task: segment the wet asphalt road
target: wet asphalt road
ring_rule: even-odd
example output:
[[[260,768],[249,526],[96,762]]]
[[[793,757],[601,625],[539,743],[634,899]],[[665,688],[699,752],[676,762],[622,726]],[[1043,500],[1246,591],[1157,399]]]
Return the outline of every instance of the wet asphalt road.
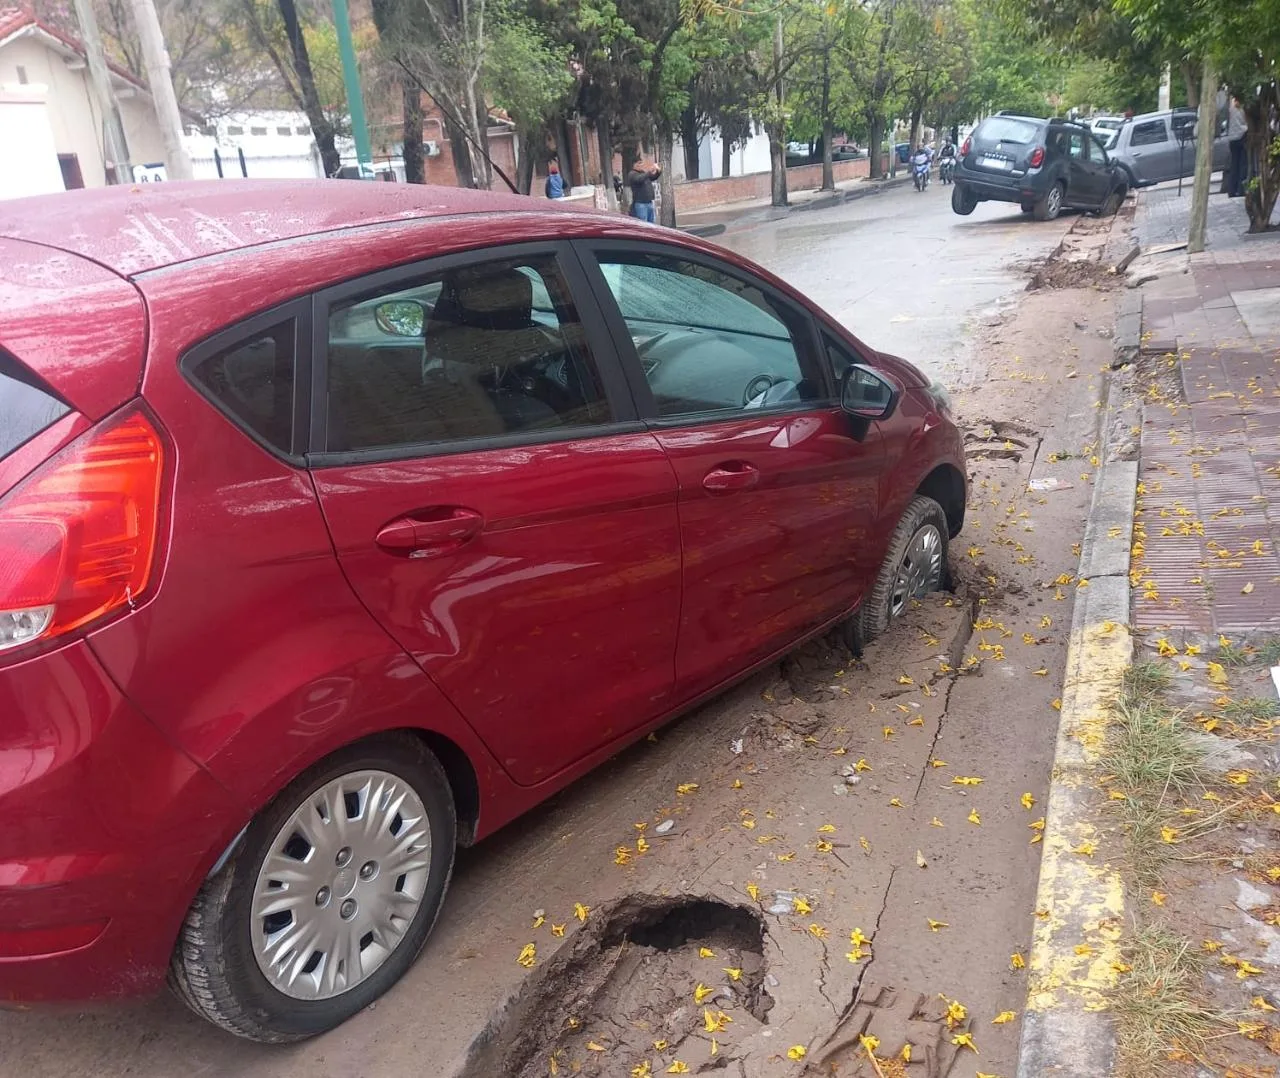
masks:
[[[1054,222],[1036,223],[1010,203],[982,203],[969,218],[956,215],[950,208],[951,187],[935,183],[921,193],[908,184],[834,207],[796,210],[787,217],[742,231],[729,231],[713,240],[758,262],[806,293],[872,347],[909,358],[931,375],[959,387],[982,378],[982,356],[962,364],[968,333],[1000,304],[1014,301],[1025,283],[1016,265],[1045,257],[1058,245],[1074,218],[1066,215]]]
[[[202,1023],[169,998],[86,1012],[0,1013],[0,1076],[31,1078],[196,1078],[313,1078],[341,1074],[350,1078],[442,1078],[520,973],[505,955],[497,969],[480,960],[486,937],[503,933],[505,920],[525,921],[524,906],[550,878],[567,891],[586,887],[585,866],[569,849],[593,842],[609,847],[619,819],[629,828],[628,788],[641,789],[646,768],[641,746],[579,783],[542,810],[462,858],[440,925],[422,960],[397,990],[343,1028],[324,1038],[283,1050],[242,1043]],[[786,218],[727,233],[715,240],[763,264],[808,294],[873,347],[901,354],[955,386],[972,385],[984,377],[984,355],[968,356],[971,332],[999,308],[1016,302],[1025,281],[1016,264],[1043,257],[1057,247],[1071,220],[1038,225],[1006,205],[983,205],[963,219],[950,211],[949,188],[934,186],[922,194],[905,187],[833,207],[794,212]]]

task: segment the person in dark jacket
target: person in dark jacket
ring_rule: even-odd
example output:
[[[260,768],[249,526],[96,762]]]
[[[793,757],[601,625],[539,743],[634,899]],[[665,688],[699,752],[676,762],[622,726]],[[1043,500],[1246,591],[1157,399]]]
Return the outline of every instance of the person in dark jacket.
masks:
[[[654,208],[654,182],[660,178],[661,170],[655,163],[641,161],[636,164],[626,178],[631,190],[631,216],[653,224],[656,220]]]
[[[548,174],[545,187],[545,194],[548,199],[560,199],[565,197],[564,182],[563,177],[560,173],[558,163],[552,159],[548,164]]]

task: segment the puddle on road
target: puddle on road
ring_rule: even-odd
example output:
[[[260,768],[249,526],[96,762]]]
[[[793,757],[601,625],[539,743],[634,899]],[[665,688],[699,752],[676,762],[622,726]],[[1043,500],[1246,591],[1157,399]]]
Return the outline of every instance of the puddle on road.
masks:
[[[550,1073],[607,1077],[628,1074],[648,1062],[653,1074],[665,1073],[677,1060],[688,1063],[691,1074],[711,1059],[719,1070],[735,1060],[735,1047],[764,1026],[773,1001],[765,988],[764,919],[756,908],[699,897],[668,897],[634,894],[593,913],[585,927],[549,962],[535,972],[475,1042],[459,1078],[543,1078]]]

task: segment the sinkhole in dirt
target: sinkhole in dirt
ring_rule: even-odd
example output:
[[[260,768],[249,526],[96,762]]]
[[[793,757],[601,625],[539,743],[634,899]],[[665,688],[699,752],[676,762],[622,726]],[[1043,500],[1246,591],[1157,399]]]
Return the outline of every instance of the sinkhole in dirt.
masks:
[[[757,909],[705,897],[638,895],[625,897],[592,913],[586,925],[551,959],[535,969],[473,1044],[460,1078],[542,1078],[554,1069],[557,1073],[602,1076],[625,1075],[648,1059],[653,1073],[663,1073],[677,1058],[689,1064],[692,1073],[722,1069],[735,1059],[735,1047],[763,1025],[774,1002],[765,989],[764,923]],[[700,985],[702,1002],[694,1002]]]

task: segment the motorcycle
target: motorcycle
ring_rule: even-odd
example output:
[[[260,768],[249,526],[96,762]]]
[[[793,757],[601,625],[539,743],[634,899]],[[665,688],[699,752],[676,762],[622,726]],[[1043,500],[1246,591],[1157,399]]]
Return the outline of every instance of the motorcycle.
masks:
[[[954,183],[954,175],[956,164],[956,158],[954,156],[941,158],[939,168],[939,179],[944,185]]]
[[[931,159],[928,154],[923,152],[917,152],[911,159],[911,165],[913,180],[917,191],[923,191],[929,184]]]

